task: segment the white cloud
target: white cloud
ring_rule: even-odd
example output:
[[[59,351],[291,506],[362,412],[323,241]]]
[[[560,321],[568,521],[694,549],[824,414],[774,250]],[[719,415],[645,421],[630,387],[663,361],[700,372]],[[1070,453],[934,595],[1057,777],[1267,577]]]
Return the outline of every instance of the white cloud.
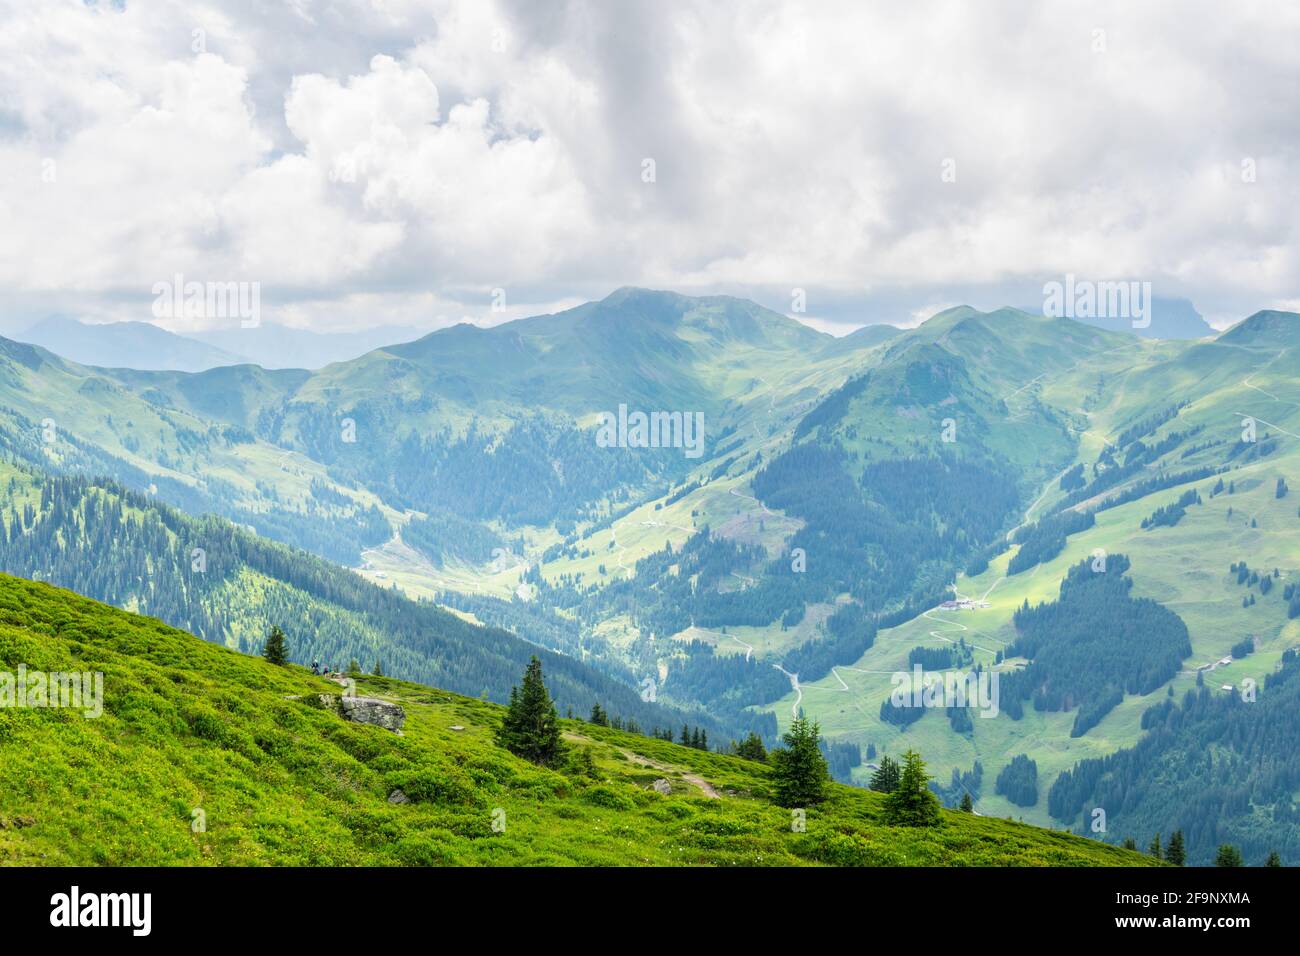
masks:
[[[29,319],[58,306],[104,317],[144,318],[152,282],[181,271],[188,277],[261,281],[265,303],[300,321],[374,323],[374,304],[431,322],[478,313],[493,287],[506,287],[513,309],[603,294],[621,283],[748,294],[783,310],[793,286],[809,289],[809,312],[828,324],[912,315],[936,302],[1031,303],[1045,275],[1148,278],[1159,295],[1190,297],[1215,319],[1295,298],[1300,259],[1297,87],[1300,10],[1288,3],[1163,7],[1114,2],[1078,7],[942,2],[891,6],[771,1],[745,5],[317,0],[270,8],[254,1],[30,6],[0,0],[0,212],[12,226],[0,232],[0,300]],[[656,160],[656,182],[641,181],[644,158]],[[57,182],[42,182],[43,160],[54,160]],[[206,53],[193,52],[193,30],[203,28]]]

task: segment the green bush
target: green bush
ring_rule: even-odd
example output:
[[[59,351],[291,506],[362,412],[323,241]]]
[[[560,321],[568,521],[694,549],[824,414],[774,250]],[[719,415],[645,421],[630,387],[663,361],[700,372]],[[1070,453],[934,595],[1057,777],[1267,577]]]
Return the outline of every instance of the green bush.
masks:
[[[582,800],[593,805],[615,810],[632,810],[636,805],[630,798],[608,786],[598,785],[587,789],[582,794]]]
[[[392,772],[385,777],[385,785],[390,793],[395,789],[400,789],[412,802],[446,804],[469,806],[482,806],[483,799],[468,776],[458,768],[441,767],[437,768],[427,766],[414,770]]]
[[[892,848],[871,842],[858,835],[833,832],[809,833],[794,841],[795,852],[804,857],[829,865],[859,867],[892,866],[904,865],[906,861],[902,855]]]

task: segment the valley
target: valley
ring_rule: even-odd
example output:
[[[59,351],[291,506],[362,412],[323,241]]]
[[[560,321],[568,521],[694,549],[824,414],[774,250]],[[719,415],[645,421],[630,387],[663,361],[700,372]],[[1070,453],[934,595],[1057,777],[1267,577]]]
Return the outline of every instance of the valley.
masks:
[[[636,690],[651,680],[656,704],[708,724],[719,741],[753,729],[770,741],[801,711],[818,721],[828,742],[857,749],[863,759],[843,778],[865,786],[879,755],[921,750],[942,788],[982,768],[974,806],[980,814],[1082,829],[1084,815],[1052,816],[1048,794],[1081,763],[1128,752],[1153,736],[1150,711],[1201,693],[1228,697],[1279,672],[1300,636],[1293,590],[1300,572],[1300,504],[1286,491],[1300,480],[1300,315],[1262,311],[1212,338],[1170,342],[1007,309],[950,308],[911,330],[836,339],[742,300],[623,289],[596,303],[486,329],[462,325],[312,372],[237,366],[190,374],[90,368],[18,343],[0,342],[0,448],[11,463],[0,513],[17,516],[45,475],[102,475],[130,493],[197,515],[305,550],[441,617],[436,628],[489,628],[548,648],[620,685],[625,717],[645,703]],[[1077,684],[1089,667],[1014,654],[1024,610],[1060,601],[1071,568],[1099,558],[1123,567],[1127,600],[1151,602],[1185,627],[1190,653],[1141,693],[1107,684],[1106,701],[1092,697],[962,723],[939,712],[902,724],[884,718],[893,674],[909,670],[917,650],[959,654],[957,667],[990,668],[1013,685],[1052,666]],[[252,598],[281,586],[245,569],[172,622],[236,649],[268,623],[268,610],[322,597]],[[706,429],[702,453],[595,441],[601,413],[619,407],[702,416]],[[391,675],[448,686],[420,657],[410,635],[339,612]],[[1300,780],[1292,766],[1246,803],[1273,816],[1278,845],[1295,845],[1287,808]],[[995,791],[993,781],[1020,754],[1035,762],[1038,799],[1025,806]],[[93,596],[149,613],[149,588],[140,579],[96,581]],[[1114,809],[1105,840],[1148,839]],[[575,673],[571,701],[585,709],[596,683]],[[481,689],[496,702],[508,691],[504,669]],[[1237,561],[1255,572],[1255,583],[1238,584]],[[1099,710],[1079,733],[1082,706]],[[1239,810],[1215,809],[1228,829]],[[307,638],[296,660],[321,651]],[[1094,637],[1114,637],[1099,616]]]

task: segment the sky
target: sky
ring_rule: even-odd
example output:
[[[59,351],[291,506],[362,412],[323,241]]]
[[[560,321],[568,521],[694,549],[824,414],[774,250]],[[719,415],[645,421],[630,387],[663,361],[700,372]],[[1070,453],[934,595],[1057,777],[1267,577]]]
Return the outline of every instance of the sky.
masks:
[[[264,319],[326,332],[397,324],[431,328],[467,320],[483,324],[563,309],[627,285],[747,297],[833,333],[876,322],[911,325],[952,304],[1041,306],[1045,282],[1064,278],[1149,281],[1156,297],[1189,299],[1218,328],[1265,307],[1300,310],[1300,11],[1296,2],[907,2],[428,0],[0,0],[0,333],[58,313],[90,321],[153,320],[159,282],[257,283]],[[164,317],[177,332],[219,327],[229,316]]]

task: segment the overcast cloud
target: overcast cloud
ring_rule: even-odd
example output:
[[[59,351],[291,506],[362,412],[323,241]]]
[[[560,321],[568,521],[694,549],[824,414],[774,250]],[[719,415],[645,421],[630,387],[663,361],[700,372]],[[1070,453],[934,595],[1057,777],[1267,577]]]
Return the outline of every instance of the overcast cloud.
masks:
[[[1064,275],[1151,280],[1156,296],[1189,298],[1219,326],[1263,307],[1300,307],[1300,4],[1278,3],[754,2],[267,0],[108,2],[0,0],[0,331],[13,331],[54,312],[95,320],[148,319],[156,281],[259,281],[265,318],[322,329],[496,320],[560,308],[628,284],[747,296],[788,313],[794,288],[807,290],[807,322],[838,331],[875,320],[911,325],[935,309],[963,301],[982,307],[1040,302],[1042,282]],[[505,289],[505,312],[491,312],[494,288]],[[177,320],[171,328],[212,326],[213,320]]]

